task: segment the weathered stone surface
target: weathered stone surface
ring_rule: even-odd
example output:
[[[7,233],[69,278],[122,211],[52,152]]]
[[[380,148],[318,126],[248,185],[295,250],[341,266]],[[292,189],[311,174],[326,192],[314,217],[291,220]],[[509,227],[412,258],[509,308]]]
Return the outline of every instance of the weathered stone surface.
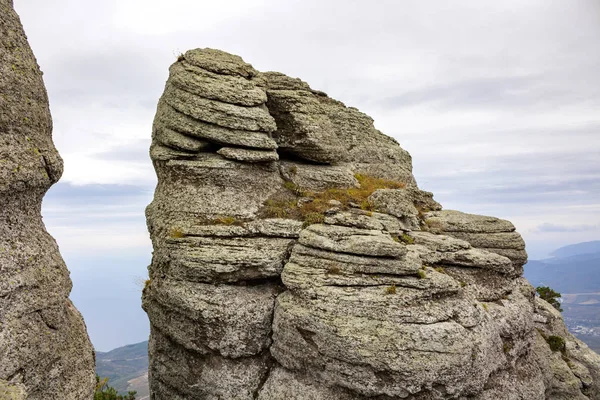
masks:
[[[179,135],[154,134],[151,154],[159,178],[154,200],[147,210],[148,224],[154,247],[149,286],[144,291],[143,305],[151,320],[150,373],[152,399],[431,400],[454,399],[493,400],[600,399],[599,357],[567,333],[560,315],[535,299],[533,288],[521,277],[526,256],[523,240],[509,221],[441,209],[430,193],[416,187],[409,154],[394,141],[375,129],[371,118],[309,87],[305,82],[275,72],[259,73],[237,56],[205,48],[186,53],[174,64],[155,118],[154,132],[175,132]],[[553,352],[544,338],[556,335],[566,338],[564,351]],[[381,178],[404,184],[367,189],[365,178]]]
[[[420,391],[432,384],[446,386],[446,391],[455,392],[458,386],[466,385],[476,387],[483,384],[478,376],[484,375],[487,368],[480,371],[472,366],[473,347],[483,338],[476,336],[483,332],[467,330],[455,322],[441,322],[430,324],[399,324],[385,319],[384,315],[357,317],[346,315],[341,319],[337,312],[322,311],[321,306],[304,301],[300,303],[287,292],[278,297],[274,323],[274,343],[270,350],[279,363],[288,369],[302,371],[306,370],[321,371],[320,375],[333,385],[344,387],[367,396],[384,395],[403,398]],[[493,342],[486,337],[484,343]],[[407,381],[401,376],[411,376]],[[492,354],[484,354],[483,358]]]
[[[292,255],[289,260],[304,265],[325,270],[333,274],[338,274],[346,272],[350,274],[395,275],[414,275],[423,266],[419,258],[407,256],[405,259],[392,258],[374,257],[334,252],[318,249],[298,244],[293,247]],[[337,267],[337,271],[331,269]]]
[[[250,222],[246,225],[251,232],[264,236],[270,237],[293,238],[298,238],[303,225],[302,222],[293,220],[278,218],[270,218],[268,219],[259,219]]]
[[[0,398],[37,400],[58,399],[74,400],[91,399],[95,383],[93,350],[82,318],[68,298],[72,286],[68,272],[54,239],[47,233],[40,214],[41,202],[45,193],[62,175],[63,163],[52,141],[52,123],[41,72],[28,43],[19,19],[13,8],[12,1],[0,0]]]
[[[358,186],[358,182],[354,175],[353,171],[347,166],[332,166],[309,164],[290,162],[282,162],[280,169],[283,177],[287,180],[302,188],[315,191],[321,191],[332,188],[349,188]]]
[[[490,302],[497,301],[504,298],[514,290],[516,285],[513,277],[509,274],[501,274],[494,270],[477,268],[466,268],[453,265],[441,264],[445,272],[459,282],[465,291],[472,295],[478,300],[482,302]]]
[[[187,135],[207,140],[214,143],[225,144],[262,149],[274,149],[278,147],[276,143],[266,132],[257,132],[233,129],[230,129],[198,120],[188,116],[176,110],[165,102],[160,101],[158,107],[154,123],[156,127],[164,126]]]
[[[172,147],[168,147],[156,141],[151,145],[150,152],[150,156],[153,160],[160,161],[166,161],[176,159],[195,159],[198,153],[194,153],[187,151],[183,151]]]
[[[443,235],[436,235],[426,232],[411,232],[411,237],[413,237],[415,244],[414,248],[419,254],[424,263],[431,265],[436,264],[440,264],[474,268],[488,269],[503,274],[511,274],[514,270],[514,266],[510,259],[491,252],[475,248],[471,248],[470,244],[462,240]]]
[[[276,126],[274,121],[265,108],[259,106],[253,107],[244,107],[203,98],[192,94],[176,87],[167,85],[162,99],[169,105],[179,112],[198,120],[223,127],[240,130],[271,132],[275,130]]]
[[[508,221],[499,219],[494,217],[490,217],[464,213],[457,211],[446,210],[444,211],[433,211],[425,214],[425,221],[431,231],[438,232],[443,232],[447,234],[451,232],[470,233],[491,233],[514,232],[514,225]]]
[[[259,88],[252,82],[242,77],[234,76],[226,76],[212,72],[208,70],[194,66],[183,60],[172,65],[170,69],[171,83],[181,89],[204,98],[221,101],[227,103],[245,106],[254,106],[264,104],[267,99],[265,91]]]
[[[336,225],[371,230],[382,230],[394,235],[398,235],[405,231],[411,230],[411,227],[407,225],[403,219],[399,219],[393,216],[386,214],[366,211],[358,209],[354,209],[346,212],[338,212],[326,216],[324,220],[325,224]]]
[[[258,354],[270,345],[271,318],[275,299],[279,289],[273,285],[264,285],[245,287],[239,287],[224,285],[211,285],[200,283],[163,279],[152,283],[149,291],[152,295],[152,300],[160,304],[166,311],[170,310],[182,315],[191,320],[199,331],[194,337],[196,346],[204,346],[211,351],[218,352],[223,356],[234,358]],[[154,322],[159,327],[166,325],[163,320]],[[164,315],[169,316],[168,312]],[[174,335],[170,336],[175,339]]]
[[[256,75],[257,71],[249,64],[244,62],[241,57],[216,49],[205,48],[203,49],[197,49],[189,50],[183,55],[183,59],[190,64],[221,75],[232,76],[238,76],[246,78],[250,78]]]
[[[163,229],[164,235],[171,229],[193,225],[202,218],[215,218],[219,216],[225,216],[244,219],[253,217],[271,195],[282,186],[282,180],[276,168],[260,164],[255,165],[225,159],[217,154],[202,153],[193,160],[170,160],[159,164],[155,161],[159,181],[153,202],[147,211],[150,220],[157,222],[151,224],[150,229]]]
[[[563,321],[561,314],[548,303],[539,298],[535,298],[535,313],[543,318],[536,319],[537,334],[533,352],[541,369],[547,377],[546,392],[547,398],[566,399],[596,399],[600,390],[600,372],[597,367],[600,363],[600,356],[594,352],[584,343],[569,333]],[[558,337],[564,339],[565,347],[561,350],[552,350],[546,341],[552,337]]]
[[[254,150],[248,149],[229,147],[223,147],[216,152],[226,158],[246,162],[264,162],[277,161],[279,157],[276,151]]]
[[[184,241],[179,239],[187,236],[194,237],[227,237],[231,238],[252,237],[258,236],[263,237],[288,238],[298,238],[303,225],[301,221],[279,218],[269,218],[267,219],[259,219],[248,221],[240,221],[238,225],[213,224],[193,225],[182,230],[182,237],[173,239],[174,242]],[[185,243],[188,247],[196,240],[192,238]]]
[[[375,208],[382,212],[398,217],[417,216],[418,212],[411,199],[408,192],[403,189],[378,189],[369,198],[369,202],[373,204]]]
[[[324,93],[310,89],[304,82],[274,73],[262,74],[266,81],[268,99],[267,104],[270,114],[276,119],[277,129],[273,135],[282,150],[302,159],[319,163],[332,164],[348,163],[355,172],[396,180],[414,185],[410,155],[398,145],[396,141],[375,129],[371,118],[357,110],[329,97]]]
[[[189,237],[169,240],[172,244],[168,246],[169,262],[163,267],[158,267],[157,271],[166,276],[194,282],[233,282],[271,277],[278,277],[281,273],[292,243],[292,239],[282,238],[248,237]]]
[[[375,209],[381,212],[398,217],[401,220],[405,230],[419,230],[420,221],[417,217],[418,211],[415,206],[411,191],[404,189],[378,189],[369,198],[369,203],[373,205]]]
[[[155,356],[150,366],[151,388],[154,398],[170,400],[174,398],[201,400],[219,400],[223,399],[250,400],[254,399],[257,389],[265,379],[268,372],[269,360],[267,354],[233,360],[215,355],[200,355],[181,347],[153,329],[149,345],[149,352]]]
[[[442,235],[433,235],[427,232],[422,232],[417,231],[409,233],[409,235],[413,240],[415,244],[422,245],[431,250],[438,252],[455,252],[472,248],[468,242],[448,236]]]
[[[19,384],[14,384],[6,382],[7,381],[0,380],[0,398],[7,400],[25,400],[26,396],[25,388]]]
[[[481,216],[446,210],[429,212],[424,215],[426,229],[430,232],[452,236],[469,242],[472,246],[510,259],[514,266],[512,273],[515,279],[523,273],[522,267],[527,261],[527,254],[525,250],[525,244],[521,236],[515,230],[514,226],[508,221],[492,217]]]
[[[510,259],[517,266],[523,266],[527,261],[528,257],[526,252],[524,249],[518,250],[513,249],[491,248],[481,248],[489,252],[492,252]]]
[[[473,247],[484,248],[504,249],[521,250],[525,250],[525,243],[520,234],[516,232],[486,233],[453,232],[452,236],[463,240],[470,243]]]
[[[157,142],[163,145],[177,150],[191,152],[198,152],[210,148],[210,143],[206,141],[191,137],[165,127],[156,127],[153,137]]]
[[[331,225],[312,225],[301,232],[299,242],[306,246],[342,253],[384,257],[399,257],[407,253],[404,245],[394,241],[390,235],[374,230],[367,230]]]
[[[482,393],[472,397],[477,400],[496,400],[500,399],[513,400],[529,399],[534,400],[540,400],[551,399],[545,395],[544,377],[538,367],[533,356],[530,353],[516,359],[514,368],[502,370],[495,373],[490,376]]]
[[[338,387],[329,387],[324,384],[318,384],[310,377],[301,377],[281,367],[275,367],[270,373],[268,379],[259,393],[258,400],[276,400],[280,399],[299,400],[359,400],[366,399],[365,397],[356,395],[349,391]]]

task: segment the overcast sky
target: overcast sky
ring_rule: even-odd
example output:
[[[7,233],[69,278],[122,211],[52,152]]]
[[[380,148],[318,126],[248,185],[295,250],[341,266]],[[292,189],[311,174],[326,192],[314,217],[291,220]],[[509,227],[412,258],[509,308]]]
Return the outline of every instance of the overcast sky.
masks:
[[[531,258],[542,258],[559,246],[600,238],[600,4],[597,0],[411,1],[294,0],[290,1],[246,0],[193,1],[111,0],[13,0],[45,77],[50,99],[56,145],[65,160],[65,174],[45,199],[44,214],[49,231],[56,237],[75,279],[73,297],[84,313],[95,345],[102,350],[145,338],[144,314],[139,314],[139,288],[134,285],[135,277],[144,275],[151,251],[142,210],[150,202],[156,178],[147,154],[154,112],[171,64],[180,52],[197,47],[214,47],[238,54],[261,71],[274,70],[302,78],[314,87],[374,117],[377,128],[397,139],[414,157],[414,173],[421,188],[432,191],[445,208],[497,216],[512,220],[525,238]],[[115,272],[115,281],[131,283],[121,290],[137,301],[131,310],[144,329],[110,338],[99,332],[104,320],[93,320],[93,302],[88,303],[86,283],[105,282],[107,271]],[[112,316],[121,324],[129,318],[116,313]]]

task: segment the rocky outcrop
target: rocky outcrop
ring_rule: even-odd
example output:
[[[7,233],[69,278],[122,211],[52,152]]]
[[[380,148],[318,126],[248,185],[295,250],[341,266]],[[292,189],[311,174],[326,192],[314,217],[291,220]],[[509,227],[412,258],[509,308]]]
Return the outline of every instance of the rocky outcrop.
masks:
[[[523,240],[509,221],[441,209],[430,193],[419,190],[413,177],[410,156],[397,142],[376,130],[370,117],[309,87],[305,82],[277,73],[260,73],[238,57],[217,50],[199,49],[186,52],[173,64],[154,122],[151,155],[159,179],[154,199],[147,209],[148,226],[155,250],[142,303],[151,321],[150,380],[153,399],[317,399],[599,399],[599,357],[568,333],[559,314],[538,298],[521,274],[526,257]]]
[[[60,255],[56,242],[46,231],[40,213],[42,199],[48,188],[60,178],[64,165],[53,144],[51,135],[52,125],[46,92],[40,71],[10,0],[0,0],[0,399],[69,399],[78,400],[91,398],[95,382],[93,351],[82,317],[68,298],[72,286],[67,269]]]

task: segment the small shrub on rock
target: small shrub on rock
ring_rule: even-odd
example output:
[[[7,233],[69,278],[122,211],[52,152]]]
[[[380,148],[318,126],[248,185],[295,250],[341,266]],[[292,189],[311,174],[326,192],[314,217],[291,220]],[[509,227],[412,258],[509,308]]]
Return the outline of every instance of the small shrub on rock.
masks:
[[[541,286],[536,288],[536,292],[538,296],[542,299],[546,301],[559,311],[562,312],[561,304],[558,300],[561,296],[561,294],[546,286]]]
[[[566,343],[564,339],[562,337],[554,335],[552,335],[545,338],[550,348],[553,352],[556,352],[561,351],[561,352],[565,351],[566,347]]]

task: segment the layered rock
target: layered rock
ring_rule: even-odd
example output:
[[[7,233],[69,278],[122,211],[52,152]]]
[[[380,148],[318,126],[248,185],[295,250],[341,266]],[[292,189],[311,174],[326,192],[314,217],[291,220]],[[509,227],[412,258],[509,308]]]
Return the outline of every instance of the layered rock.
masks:
[[[42,199],[45,193],[61,176],[63,167],[62,161],[53,144],[51,135],[52,125],[46,92],[40,71],[10,0],[0,0],[0,253],[0,398],[19,399],[88,399],[92,397],[95,380],[93,351],[82,317],[68,298],[72,286],[68,272],[54,239],[46,232],[40,212]]]
[[[184,53],[172,67],[154,122],[151,155],[159,178],[154,200],[146,212],[155,251],[142,303],[151,321],[150,378],[153,399],[481,399],[591,399],[600,397],[597,356],[568,333],[558,313],[539,300],[521,274],[526,258],[523,240],[509,221],[443,210],[430,193],[419,190],[413,177],[410,156],[397,142],[376,130],[370,117],[310,88],[305,82],[277,73],[260,73],[238,57],[217,50],[199,49]],[[554,343],[558,336],[565,344],[558,349]]]

